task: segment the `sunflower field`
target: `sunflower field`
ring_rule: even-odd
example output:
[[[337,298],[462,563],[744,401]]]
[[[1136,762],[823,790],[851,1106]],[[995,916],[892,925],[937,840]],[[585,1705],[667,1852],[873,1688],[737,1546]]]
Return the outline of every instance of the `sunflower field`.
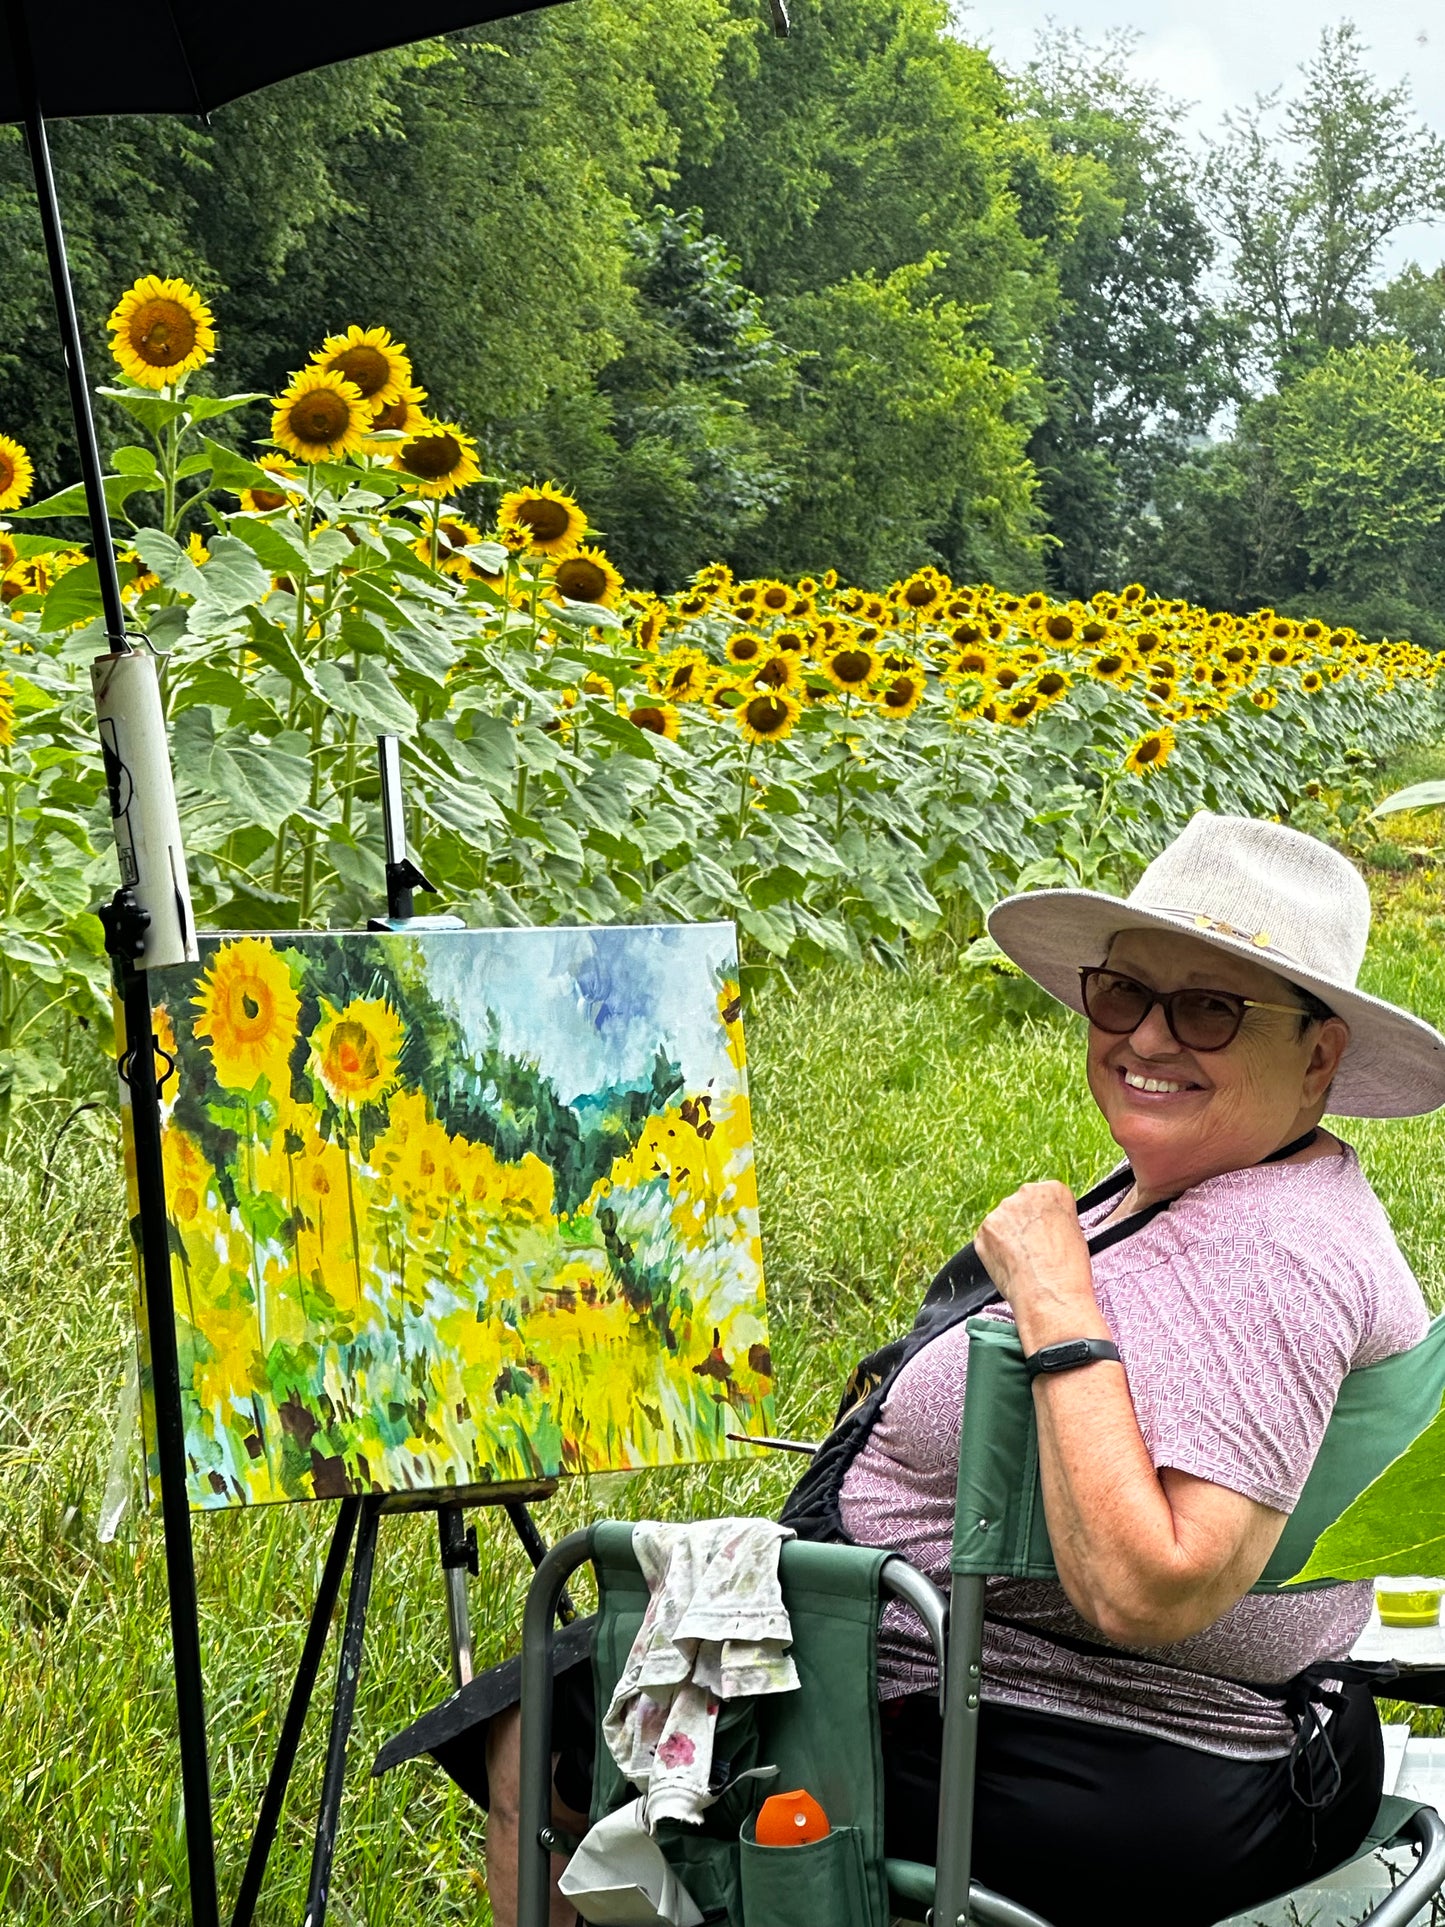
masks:
[[[462,425],[433,417],[402,345],[383,327],[351,327],[325,340],[279,396],[210,394],[216,318],[186,283],[147,275],[120,299],[109,324],[120,381],[99,391],[136,425],[105,480],[133,631],[164,658],[164,688],[198,918],[215,928],[280,930],[362,924],[384,898],[374,737],[401,737],[414,856],[448,905],[474,924],[736,919],[754,964],[890,952],[941,931],[970,940],[991,900],[1022,884],[1122,884],[1198,807],[1285,816],[1365,762],[1439,732],[1434,658],[1417,647],[1260,611],[1243,617],[1157,599],[1136,583],[1081,603],[952,582],[930,567],[876,590],[817,577],[738,582],[719,564],[670,597],[627,589],[574,499],[551,483],[501,491]],[[0,1049],[11,1094],[55,1088],[99,1071],[109,1026],[98,904],[116,881],[87,669],[105,647],[96,563],[67,533],[84,513],[78,487],[30,505],[31,461],[21,441],[0,435],[0,783],[5,824],[0,910]],[[249,455],[231,444],[246,408],[268,429]]]

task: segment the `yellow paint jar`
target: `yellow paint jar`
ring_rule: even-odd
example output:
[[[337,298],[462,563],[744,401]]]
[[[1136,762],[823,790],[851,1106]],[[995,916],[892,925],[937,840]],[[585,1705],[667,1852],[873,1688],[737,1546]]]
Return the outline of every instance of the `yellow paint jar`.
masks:
[[[1442,1596],[1442,1580],[1413,1575],[1400,1577],[1381,1577],[1375,1581],[1375,1597],[1382,1625],[1400,1628],[1417,1628],[1434,1626],[1440,1623]]]

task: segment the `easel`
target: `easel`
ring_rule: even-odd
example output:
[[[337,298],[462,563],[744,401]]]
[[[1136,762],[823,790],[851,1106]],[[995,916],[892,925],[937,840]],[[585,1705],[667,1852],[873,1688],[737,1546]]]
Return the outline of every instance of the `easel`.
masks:
[[[150,1349],[181,1753],[192,1915],[197,1927],[220,1927],[195,1577],[161,1150],[160,1094],[175,1068],[153,1037],[148,973],[133,964],[143,953],[145,914],[123,888],[102,914],[124,1009],[127,1047],[118,1069],[130,1093],[139,1206],[137,1227]],[[463,1521],[466,1508],[501,1504],[534,1567],[548,1550],[526,1507],[557,1489],[553,1479],[423,1492],[345,1497],[341,1502],[252,1839],[230,1927],[251,1927],[348,1560],[351,1572],[303,1927],[324,1927],[380,1524],[385,1514],[435,1511],[449,1625],[453,1683],[459,1689],[473,1678],[472,1636],[465,1576],[478,1572],[477,1530]],[[454,915],[415,916],[414,891],[434,889],[408,856],[397,738],[378,737],[386,862],[387,916],[370,920],[368,929],[398,932],[465,928]],[[152,1076],[132,1075],[149,1054]]]

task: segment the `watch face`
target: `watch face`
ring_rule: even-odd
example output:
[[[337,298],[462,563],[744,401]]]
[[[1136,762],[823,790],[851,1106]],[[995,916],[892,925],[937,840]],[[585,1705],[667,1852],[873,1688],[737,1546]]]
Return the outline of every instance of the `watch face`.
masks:
[[[1049,1364],[1051,1369],[1061,1369],[1086,1360],[1091,1355],[1087,1341],[1067,1341],[1050,1348]]]

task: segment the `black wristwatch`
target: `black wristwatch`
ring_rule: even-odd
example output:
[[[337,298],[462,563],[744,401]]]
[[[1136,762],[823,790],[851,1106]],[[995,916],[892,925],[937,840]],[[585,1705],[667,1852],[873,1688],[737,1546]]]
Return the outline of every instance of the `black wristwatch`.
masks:
[[[1024,1359],[1024,1366],[1030,1382],[1042,1374],[1060,1372],[1098,1361],[1122,1362],[1117,1347],[1112,1341],[1094,1338],[1081,1338],[1056,1343],[1043,1347]]]

